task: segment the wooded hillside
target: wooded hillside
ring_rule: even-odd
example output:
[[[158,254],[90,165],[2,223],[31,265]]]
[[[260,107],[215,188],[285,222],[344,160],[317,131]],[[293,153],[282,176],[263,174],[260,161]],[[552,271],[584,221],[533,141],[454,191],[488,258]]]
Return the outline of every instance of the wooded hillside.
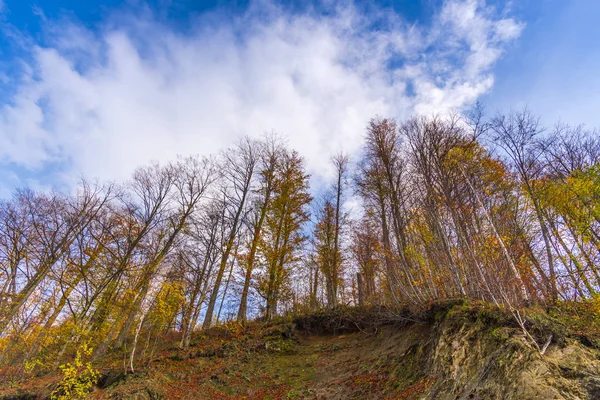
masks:
[[[303,158],[273,134],[260,140],[246,138],[215,157],[185,157],[166,165],[151,164],[137,170],[128,182],[121,184],[82,182],[72,194],[19,190],[12,199],[0,201],[0,364],[15,371],[53,370],[80,357],[96,362],[112,348],[126,353],[128,370],[135,371],[137,358],[150,352],[161,335],[172,330],[180,333],[179,347],[189,347],[192,331],[232,319],[243,324],[248,320],[346,305],[384,305],[422,309],[434,302],[459,297],[488,302],[513,310],[529,304],[550,305],[564,301],[594,304],[600,285],[600,135],[581,127],[559,126],[545,130],[527,110],[485,119],[477,108],[466,117],[418,117],[401,122],[375,117],[366,128],[361,154],[353,159],[341,153],[331,159],[332,179],[325,191],[311,192]]]

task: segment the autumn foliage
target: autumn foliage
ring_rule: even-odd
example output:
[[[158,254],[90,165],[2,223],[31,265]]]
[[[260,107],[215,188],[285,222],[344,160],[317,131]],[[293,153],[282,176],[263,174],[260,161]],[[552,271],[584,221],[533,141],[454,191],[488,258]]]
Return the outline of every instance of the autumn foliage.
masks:
[[[234,320],[243,326],[249,318],[272,319],[279,315],[349,305],[387,306],[420,309],[445,299],[468,298],[515,310],[526,305],[554,306],[560,303],[577,309],[581,318],[595,323],[600,282],[600,141],[596,132],[562,126],[549,133],[526,111],[484,119],[480,112],[471,112],[469,117],[419,117],[400,122],[379,117],[368,123],[361,152],[352,160],[342,153],[332,159],[332,183],[319,194],[311,193],[304,158],[274,135],[257,140],[247,138],[216,157],[187,157],[165,165],[151,164],[137,170],[129,181],[118,185],[82,182],[72,194],[18,190],[11,199],[0,201],[0,365],[13,372],[41,373],[61,368],[67,374],[87,373],[94,381],[93,366],[113,351],[124,355],[126,369],[134,372],[139,361],[151,357],[162,334],[177,332],[181,349],[188,348],[196,331]],[[377,376],[365,376],[352,384],[377,384]],[[426,380],[415,383],[415,390],[431,383]]]

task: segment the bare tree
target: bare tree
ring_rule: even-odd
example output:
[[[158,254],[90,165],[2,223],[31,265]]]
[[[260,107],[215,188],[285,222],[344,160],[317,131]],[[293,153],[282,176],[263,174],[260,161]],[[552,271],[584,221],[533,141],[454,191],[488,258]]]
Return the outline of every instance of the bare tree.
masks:
[[[251,186],[255,173],[258,162],[259,150],[256,142],[246,138],[233,150],[224,155],[225,161],[224,160],[223,172],[228,185],[223,188],[223,193],[227,202],[227,213],[231,215],[231,225],[229,229],[228,237],[222,255],[213,290],[210,297],[205,316],[203,327],[207,328],[211,326],[213,317],[214,308],[217,300],[222,279],[239,230],[246,210],[247,200],[250,194]]]
[[[507,115],[498,115],[491,120],[490,127],[493,142],[502,148],[511,161],[516,172],[519,177],[524,189],[532,203],[536,219],[539,225],[544,244],[548,269],[548,276],[543,272],[541,277],[546,286],[552,300],[556,300],[558,296],[557,280],[549,231],[543,216],[543,211],[536,185],[537,180],[542,172],[540,159],[542,155],[538,143],[539,137],[542,132],[538,119],[526,109],[519,112],[512,112]]]

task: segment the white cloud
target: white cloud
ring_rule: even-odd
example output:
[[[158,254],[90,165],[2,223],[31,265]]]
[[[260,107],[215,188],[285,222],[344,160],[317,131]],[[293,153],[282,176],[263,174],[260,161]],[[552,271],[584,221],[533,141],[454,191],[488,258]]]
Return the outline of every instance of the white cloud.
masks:
[[[506,43],[518,36],[523,26],[511,19],[502,18],[477,1],[447,1],[430,27],[410,25],[387,9],[364,16],[349,3],[324,16],[312,13],[292,14],[269,3],[254,3],[245,14],[232,20],[207,14],[196,19],[191,34],[180,34],[147,14],[143,17],[117,16],[96,33],[74,23],[47,26],[47,46],[36,46],[11,102],[0,106],[0,163],[41,170],[56,169],[55,179],[75,179],[81,174],[102,179],[125,179],[134,168],[151,160],[171,160],[178,154],[217,152],[243,134],[258,136],[271,129],[289,137],[289,144],[306,157],[310,172],[318,177],[327,174],[329,155],[340,148],[353,153],[360,146],[367,120],[376,115],[405,117],[413,113],[440,112],[470,104],[493,85],[490,69],[500,56]]]

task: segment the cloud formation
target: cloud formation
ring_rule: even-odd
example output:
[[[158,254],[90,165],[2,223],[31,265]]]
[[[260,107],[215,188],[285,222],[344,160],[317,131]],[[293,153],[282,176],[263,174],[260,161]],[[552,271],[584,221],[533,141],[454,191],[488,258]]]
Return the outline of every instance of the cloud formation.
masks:
[[[93,178],[119,180],[128,177],[134,168],[151,160],[171,161],[178,154],[213,153],[233,143],[240,135],[260,136],[267,131],[275,131],[287,137],[289,144],[306,158],[311,175],[327,176],[329,155],[340,149],[353,153],[359,148],[367,121],[375,115],[403,118],[415,113],[443,112],[470,104],[494,85],[491,70],[509,42],[518,37],[524,25],[475,0],[448,0],[438,9],[429,26],[411,24],[390,10],[373,10],[362,14],[351,2],[323,13],[289,11],[267,2],[255,2],[242,14],[232,18],[215,13],[195,16],[190,31],[183,33],[165,24],[148,11],[141,17],[118,12],[99,29],[92,31],[73,21],[45,21],[45,45],[20,37],[29,49],[9,102],[0,105],[0,165],[43,175],[55,185],[69,186],[82,174]],[[27,182],[11,169],[0,193]]]

